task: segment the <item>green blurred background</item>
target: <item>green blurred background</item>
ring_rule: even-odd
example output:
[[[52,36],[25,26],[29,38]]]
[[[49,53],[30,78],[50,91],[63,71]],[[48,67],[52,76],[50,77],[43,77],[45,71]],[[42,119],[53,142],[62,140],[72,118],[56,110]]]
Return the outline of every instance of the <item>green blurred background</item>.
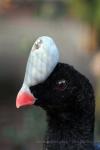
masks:
[[[45,112],[42,109],[34,107],[20,108],[22,109],[17,110],[15,106],[15,101],[17,93],[20,88],[23,81],[27,59],[31,48],[36,38],[43,35],[47,35],[53,37],[60,51],[60,61],[67,63],[72,65],[83,74],[87,76],[92,84],[95,92],[96,102],[95,140],[96,142],[100,142],[100,0],[0,0],[0,149],[5,150],[41,150],[42,148],[43,139],[47,125]]]

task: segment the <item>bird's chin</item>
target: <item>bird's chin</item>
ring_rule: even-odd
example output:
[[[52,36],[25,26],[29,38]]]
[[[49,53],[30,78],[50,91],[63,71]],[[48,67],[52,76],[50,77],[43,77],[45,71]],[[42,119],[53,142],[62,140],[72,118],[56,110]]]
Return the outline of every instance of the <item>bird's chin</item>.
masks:
[[[44,105],[41,100],[37,99],[34,104],[36,106],[38,106],[43,107]]]
[[[39,100],[36,100],[34,104],[36,106],[40,106],[40,104]]]

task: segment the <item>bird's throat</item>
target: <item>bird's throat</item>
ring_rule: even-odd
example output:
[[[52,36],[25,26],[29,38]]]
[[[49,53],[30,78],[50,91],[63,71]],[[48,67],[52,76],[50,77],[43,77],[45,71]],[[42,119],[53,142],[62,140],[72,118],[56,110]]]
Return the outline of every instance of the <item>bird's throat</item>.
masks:
[[[87,128],[89,127],[82,126],[82,124],[79,125],[79,122],[76,122],[76,125],[74,121],[72,124],[72,119],[71,117],[71,122],[67,120],[64,121],[64,118],[62,123],[61,119],[60,121],[56,117],[56,121],[52,120],[50,120],[54,117],[49,118],[51,117],[49,115],[48,122],[48,126],[45,142],[44,146],[44,150],[94,150],[93,141],[93,137],[92,132]]]

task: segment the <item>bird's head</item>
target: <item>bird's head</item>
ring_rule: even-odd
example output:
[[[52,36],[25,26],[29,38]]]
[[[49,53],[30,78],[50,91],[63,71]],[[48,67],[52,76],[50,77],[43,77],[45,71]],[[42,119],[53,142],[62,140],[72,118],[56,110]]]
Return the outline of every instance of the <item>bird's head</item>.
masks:
[[[90,106],[91,107],[89,100],[90,100],[93,94],[90,93],[93,93],[91,86],[86,78],[69,65],[62,63],[58,63],[59,59],[59,53],[57,48],[53,40],[49,37],[43,36],[36,40],[34,44],[30,53],[26,68],[26,71],[24,81],[22,87],[19,92],[17,96],[16,103],[16,107],[18,108],[22,106],[28,105],[32,105],[33,104],[41,107],[45,109],[46,110],[54,110],[65,111],[65,110],[69,111],[75,109],[82,109],[87,106],[88,110]],[[81,103],[82,101],[82,105],[80,105]],[[85,100],[87,99],[88,101]]]

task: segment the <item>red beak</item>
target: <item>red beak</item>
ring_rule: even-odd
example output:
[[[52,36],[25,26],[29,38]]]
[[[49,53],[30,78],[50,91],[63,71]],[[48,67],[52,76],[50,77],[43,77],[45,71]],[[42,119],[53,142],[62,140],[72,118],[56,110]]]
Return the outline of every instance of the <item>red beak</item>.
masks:
[[[36,99],[31,93],[27,92],[19,92],[16,99],[16,107],[18,108],[22,106],[31,105],[35,103]]]

